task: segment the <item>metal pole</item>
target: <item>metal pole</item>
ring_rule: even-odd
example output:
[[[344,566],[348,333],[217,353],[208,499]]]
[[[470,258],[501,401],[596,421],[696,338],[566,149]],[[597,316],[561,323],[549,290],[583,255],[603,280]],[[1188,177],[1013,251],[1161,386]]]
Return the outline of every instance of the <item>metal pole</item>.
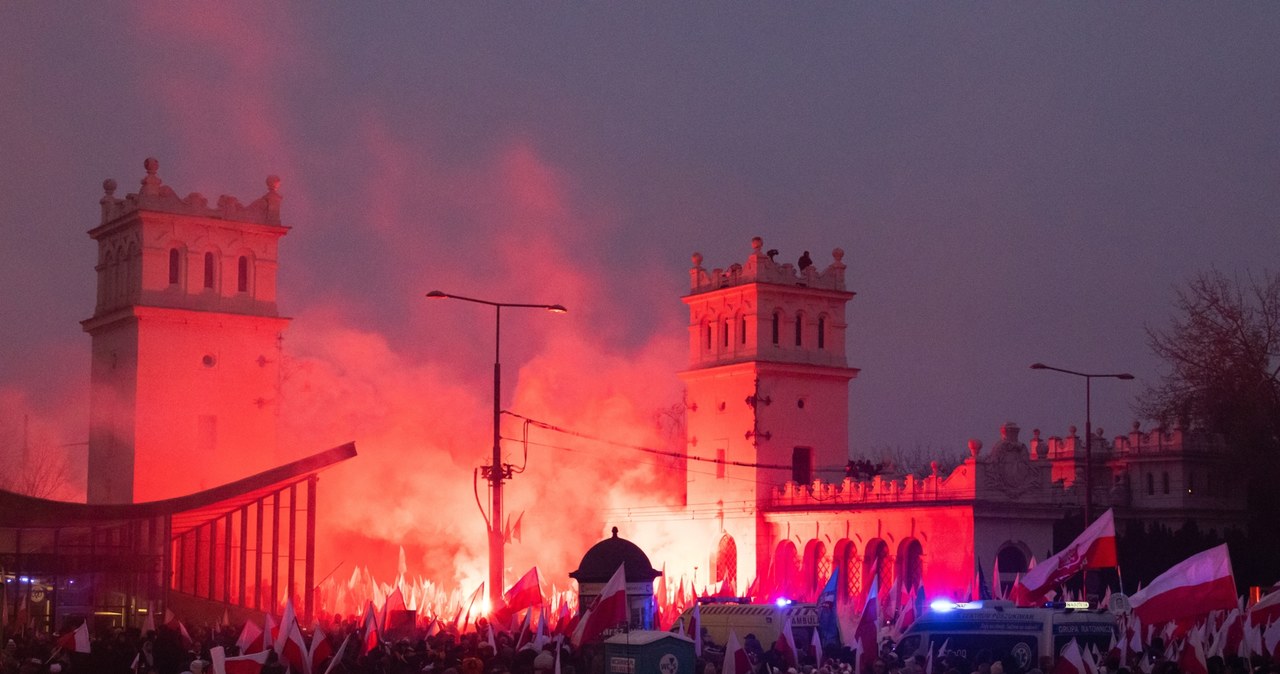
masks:
[[[1092,507],[1092,460],[1091,449],[1092,439],[1091,416],[1091,375],[1085,375],[1086,387],[1086,424],[1085,463],[1085,475],[1084,484],[1085,488],[1084,511],[1084,526],[1088,527],[1091,521]]]
[[[489,541],[490,545],[490,562],[489,585],[491,605],[496,608],[504,590],[503,576],[504,562],[504,540],[502,526],[502,506],[503,470],[501,458],[500,435],[500,407],[501,384],[500,339],[501,306],[495,306],[495,341],[492,444],[491,483],[491,505]]]

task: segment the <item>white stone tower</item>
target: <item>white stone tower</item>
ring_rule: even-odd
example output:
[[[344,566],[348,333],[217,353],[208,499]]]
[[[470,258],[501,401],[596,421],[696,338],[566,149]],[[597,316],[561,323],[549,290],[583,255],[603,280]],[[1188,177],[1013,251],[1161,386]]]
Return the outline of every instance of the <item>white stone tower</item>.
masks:
[[[848,383],[859,371],[848,367],[845,354],[846,304],[855,294],[845,289],[843,251],[835,248],[832,263],[820,271],[804,254],[799,265],[778,263],[763,250],[763,241],[757,236],[745,265],[735,263],[727,269],[704,270],[701,255],[694,253],[690,294],[683,298],[690,311],[690,368],[679,374],[686,385],[688,405],[688,505],[692,511],[718,510],[724,533],[712,555],[710,580],[719,581],[734,573],[738,592],[744,592],[753,577],[765,578],[771,551],[758,506],[766,500],[772,487],[787,481],[810,483],[823,468],[828,479],[842,474],[848,459]],[[776,468],[762,469],[740,464],[765,464]]]
[[[289,320],[276,314],[277,245],[288,229],[280,224],[279,178],[267,178],[267,194],[246,206],[224,194],[212,208],[200,193],[181,198],[157,176],[158,160],[148,157],[139,192],[117,200],[115,180],[104,181],[100,224],[88,233],[98,243],[97,302],[93,317],[81,323],[92,339],[88,500],[92,503],[121,503],[157,500],[223,484],[276,465],[281,336]]]

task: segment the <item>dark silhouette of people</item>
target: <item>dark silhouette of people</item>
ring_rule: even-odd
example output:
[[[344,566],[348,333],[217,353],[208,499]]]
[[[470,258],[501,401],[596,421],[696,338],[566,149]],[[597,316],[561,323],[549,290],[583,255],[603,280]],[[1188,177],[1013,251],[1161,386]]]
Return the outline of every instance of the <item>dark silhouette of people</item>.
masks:
[[[799,259],[798,264],[798,268],[802,271],[809,267],[813,265],[813,263],[810,257],[809,251],[805,250]]]
[[[776,262],[775,258],[780,252],[776,249],[769,249],[766,253],[770,260]]]

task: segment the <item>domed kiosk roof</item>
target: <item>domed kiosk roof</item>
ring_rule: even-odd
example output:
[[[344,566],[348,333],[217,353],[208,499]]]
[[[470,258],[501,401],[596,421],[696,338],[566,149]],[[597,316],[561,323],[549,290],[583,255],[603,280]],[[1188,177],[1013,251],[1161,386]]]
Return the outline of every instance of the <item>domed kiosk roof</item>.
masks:
[[[568,575],[581,583],[603,583],[608,582],[621,564],[625,564],[625,580],[629,583],[651,582],[662,573],[651,566],[649,558],[637,545],[618,536],[618,527],[612,527],[612,536],[597,543],[588,550],[582,559],[578,569]]]

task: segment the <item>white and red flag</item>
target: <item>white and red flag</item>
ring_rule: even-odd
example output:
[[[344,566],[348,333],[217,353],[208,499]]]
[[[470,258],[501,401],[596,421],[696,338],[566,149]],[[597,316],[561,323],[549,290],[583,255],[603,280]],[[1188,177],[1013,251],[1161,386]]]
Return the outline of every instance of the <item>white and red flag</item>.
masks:
[[[879,655],[878,642],[877,592],[878,584],[874,578],[866,602],[853,634],[852,646],[858,654],[855,670],[860,672],[871,671],[873,663]]]
[[[1176,662],[1183,674],[1209,674],[1206,662],[1202,635],[1199,630],[1192,630],[1184,642]]]
[[[1237,596],[1227,544],[1223,544],[1192,556],[1177,564],[1130,597],[1131,612],[1147,625],[1164,623],[1183,617],[1201,615],[1214,610],[1229,610],[1237,605]]]
[[[702,623],[700,613],[700,604],[695,603],[690,613],[690,622],[688,626],[688,636],[694,640],[695,648],[695,656],[701,657],[703,648],[702,637]]]
[[[1248,612],[1250,624],[1257,626],[1266,626],[1280,619],[1280,590],[1273,590],[1250,608]]]
[[[364,652],[368,653],[374,650],[378,646],[379,640],[379,632],[372,601],[373,600],[369,600],[365,611],[363,623],[363,638]]]
[[[748,674],[752,671],[748,655],[738,638],[735,631],[731,630],[726,646],[724,660],[719,674]]]
[[[1052,674],[1088,674],[1088,667],[1085,662],[1085,655],[1076,639],[1072,639],[1062,650],[1055,664]],[[1047,559],[1041,564],[1047,564],[1051,561]]]
[[[333,648],[329,640],[319,624],[317,623],[314,628],[309,649],[307,655],[308,671],[313,673],[319,672],[321,666],[325,660],[334,654]]]
[[[506,610],[513,614],[525,609],[543,605],[543,600],[538,569],[534,566],[506,591],[503,598]]]
[[[260,628],[251,619],[246,621],[237,640],[236,644],[241,654],[248,654],[266,649],[263,642],[264,631]]]
[[[812,629],[811,647],[817,666],[821,667],[824,655],[823,652],[821,638],[818,629]]]
[[[624,564],[620,564],[618,569],[606,584],[588,612],[584,615],[575,632],[572,642],[575,647],[597,640],[604,632],[628,621],[628,613]]]
[[[351,640],[349,639],[344,639],[333,656],[323,674],[330,674],[343,660],[346,649]]]
[[[264,617],[263,640],[262,648],[265,650],[273,649],[274,643],[273,637],[278,631],[278,627],[274,620],[273,616],[268,612]]]
[[[212,671],[216,674],[259,674],[267,659],[270,651],[264,650],[257,653],[232,657],[226,656],[224,647],[218,646],[210,649]]]
[[[276,646],[281,660],[287,663],[294,674],[311,674],[307,657],[308,649],[302,636],[298,623],[294,620],[290,622],[287,632],[282,624],[280,639]]]
[[[1085,569],[1109,568],[1116,566],[1117,560],[1113,509],[1109,509],[1091,524],[1063,550],[1039,563],[1022,575],[1010,592],[1010,598],[1021,606],[1041,603],[1048,592],[1075,574]]]
[[[87,622],[82,622],[76,629],[68,632],[59,637],[57,641],[57,646],[68,652],[86,653],[90,653],[90,638],[87,626]]]
[[[787,667],[794,667],[798,666],[798,655],[793,632],[791,616],[789,614],[784,620],[779,636],[774,645],[774,649],[781,655],[784,663]]]

